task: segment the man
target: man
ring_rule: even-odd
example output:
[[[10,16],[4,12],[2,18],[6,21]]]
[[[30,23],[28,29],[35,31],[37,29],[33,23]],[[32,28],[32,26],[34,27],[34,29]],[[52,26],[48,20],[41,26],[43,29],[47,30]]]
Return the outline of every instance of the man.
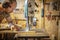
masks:
[[[16,3],[17,5],[16,0],[11,0],[7,1],[2,4],[2,7],[0,7],[0,24],[5,17],[8,22],[8,24],[13,24],[14,26],[13,20],[11,18],[9,13],[13,12],[13,11],[16,7]],[[16,25],[15,24],[15,26],[16,26]]]
[[[13,11],[16,7],[17,3],[16,0],[9,0],[5,2],[2,4],[2,7],[0,7],[0,24],[5,17],[8,23],[8,25],[9,23],[11,28],[11,24],[15,26],[13,27],[17,30],[20,30],[20,28],[16,25],[14,23],[11,17],[10,18],[10,13],[13,12]]]

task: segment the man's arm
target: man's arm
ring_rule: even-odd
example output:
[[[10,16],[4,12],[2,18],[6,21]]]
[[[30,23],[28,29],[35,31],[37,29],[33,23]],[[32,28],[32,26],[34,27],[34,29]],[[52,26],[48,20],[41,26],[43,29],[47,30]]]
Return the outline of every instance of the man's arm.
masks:
[[[5,19],[9,22],[7,23],[12,25],[8,25],[11,27],[13,24],[17,31],[20,30],[20,27],[14,23],[11,17],[10,16]]]
[[[11,17],[10,16],[6,18],[6,19],[8,23],[12,23],[13,25],[13,21]]]
[[[11,24],[15,26],[18,26],[11,17],[7,17],[6,19],[9,25],[10,24]]]

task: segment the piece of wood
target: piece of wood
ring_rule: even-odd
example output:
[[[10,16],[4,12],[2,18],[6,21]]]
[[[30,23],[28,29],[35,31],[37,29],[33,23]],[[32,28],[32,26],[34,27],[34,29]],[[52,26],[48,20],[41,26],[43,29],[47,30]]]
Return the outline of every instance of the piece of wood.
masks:
[[[11,28],[0,28],[0,31],[7,30],[11,30]]]

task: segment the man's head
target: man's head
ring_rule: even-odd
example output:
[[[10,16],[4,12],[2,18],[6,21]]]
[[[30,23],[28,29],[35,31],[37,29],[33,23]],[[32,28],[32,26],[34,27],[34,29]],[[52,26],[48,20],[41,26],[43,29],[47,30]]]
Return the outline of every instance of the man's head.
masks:
[[[16,3],[17,5],[16,1],[11,1],[3,3],[2,7],[4,8],[6,12],[10,13],[13,12],[13,11],[16,7]]]

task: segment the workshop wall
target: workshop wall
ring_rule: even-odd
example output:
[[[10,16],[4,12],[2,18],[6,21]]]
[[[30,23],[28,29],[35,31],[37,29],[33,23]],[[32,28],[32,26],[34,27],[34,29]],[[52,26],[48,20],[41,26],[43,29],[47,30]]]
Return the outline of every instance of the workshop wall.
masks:
[[[38,21],[37,21],[37,26],[36,27],[37,29],[42,29],[44,27],[44,24],[43,24],[43,17],[41,17],[42,12],[41,11],[43,5],[42,5],[42,2],[38,0],[36,1],[36,0],[35,1],[38,6],[37,8],[34,3],[33,3],[34,4],[33,7],[34,7],[34,17],[36,17]],[[19,8],[19,11],[17,11],[11,14],[12,19],[14,19],[14,17],[17,17],[17,19],[22,19],[24,21],[25,20],[25,17],[24,17],[24,1],[22,1],[22,2],[20,1],[21,3],[19,4],[20,5],[20,7],[17,7],[17,10]],[[29,10],[33,10],[31,8],[28,8]],[[20,4],[22,4],[21,6]],[[30,13],[29,11],[28,13]],[[33,4],[31,3],[31,4]],[[29,15],[30,16],[30,14]],[[13,16],[15,16],[13,17]],[[25,22],[26,23],[26,21]],[[23,25],[23,23],[22,24]],[[36,11],[36,12],[35,12]],[[21,20],[20,20],[21,21]],[[26,25],[26,24],[25,25]]]
[[[45,6],[45,28],[47,32],[47,34],[48,32],[50,36],[54,35],[55,36],[59,35],[58,34],[59,22],[60,21],[59,18],[59,13],[60,15],[59,11],[54,9],[53,4],[53,2],[56,0],[52,1],[53,0],[49,1],[46,1]]]

